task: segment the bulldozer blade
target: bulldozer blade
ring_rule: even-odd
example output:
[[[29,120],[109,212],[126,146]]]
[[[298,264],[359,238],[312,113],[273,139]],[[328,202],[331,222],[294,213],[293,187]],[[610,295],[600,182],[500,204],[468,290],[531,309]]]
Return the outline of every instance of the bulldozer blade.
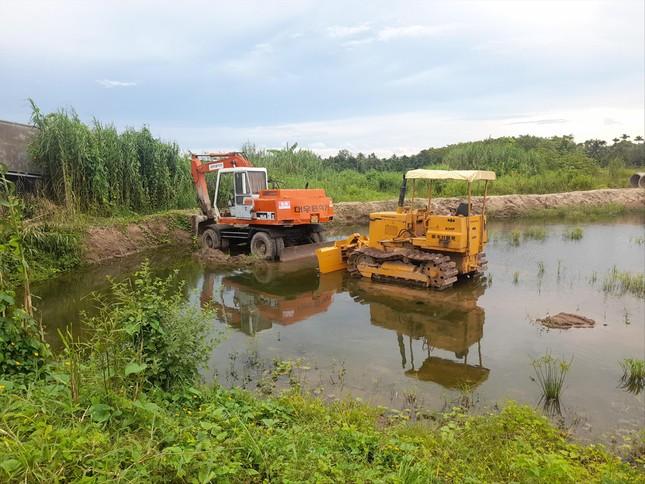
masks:
[[[322,242],[288,247],[283,249],[279,257],[280,262],[287,262],[295,260],[307,258],[315,256],[315,251],[319,248],[333,246],[335,242],[331,241]]]

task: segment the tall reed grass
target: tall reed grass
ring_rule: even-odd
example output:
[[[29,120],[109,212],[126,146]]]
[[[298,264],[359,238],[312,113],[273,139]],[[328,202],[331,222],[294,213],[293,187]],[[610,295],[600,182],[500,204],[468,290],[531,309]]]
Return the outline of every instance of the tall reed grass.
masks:
[[[95,120],[92,125],[83,124],[75,111],[62,109],[53,113],[43,114],[32,100],[32,123],[39,129],[30,146],[30,153],[35,162],[42,166],[46,175],[46,192],[51,199],[72,209],[111,213],[118,210],[153,211],[176,207],[194,206],[194,197],[188,160],[180,153],[178,145],[154,138],[147,127],[137,130],[129,128],[119,133],[113,125],[107,125]]]

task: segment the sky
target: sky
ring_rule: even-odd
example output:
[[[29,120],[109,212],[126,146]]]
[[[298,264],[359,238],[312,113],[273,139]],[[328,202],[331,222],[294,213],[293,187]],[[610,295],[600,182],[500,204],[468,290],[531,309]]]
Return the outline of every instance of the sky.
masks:
[[[645,0],[437,1],[188,1],[59,1],[0,0],[0,119],[28,123],[31,97],[44,112],[73,107],[84,121],[112,122],[119,128],[148,126],[156,136],[177,142],[183,150],[238,150],[247,141],[265,149],[294,143],[327,155],[343,149],[381,154],[412,154],[424,148],[491,137],[530,134],[544,136],[571,134],[579,141],[589,138],[611,139],[622,134],[645,135]]]

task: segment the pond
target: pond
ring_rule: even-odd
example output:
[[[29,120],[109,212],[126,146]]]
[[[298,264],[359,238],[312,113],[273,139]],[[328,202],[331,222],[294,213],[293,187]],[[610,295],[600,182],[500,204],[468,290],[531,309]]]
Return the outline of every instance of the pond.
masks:
[[[510,399],[538,406],[540,391],[531,362],[546,354],[571,362],[561,399],[562,420],[581,438],[595,440],[641,428],[645,425],[645,397],[620,389],[622,359],[645,357],[645,300],[639,295],[604,285],[612,269],[641,274],[645,269],[644,227],[641,219],[622,218],[614,221],[579,224],[583,237],[576,241],[566,237],[572,225],[540,222],[489,222],[490,241],[486,249],[489,262],[486,277],[476,281],[462,281],[443,293],[348,278],[342,272],[318,276],[313,260],[294,264],[269,264],[253,270],[217,271],[205,269],[190,256],[189,249],[164,249],[67,274],[34,286],[40,315],[47,326],[52,345],[58,347],[56,329],[69,324],[81,335],[88,329],[80,326],[80,313],[94,309],[94,300],[89,294],[108,290],[107,276],[118,279],[130,275],[145,256],[159,275],[177,270],[185,285],[186,297],[195,304],[214,306],[218,310],[213,326],[227,329],[225,337],[210,356],[206,379],[216,378],[223,384],[254,388],[263,372],[277,360],[299,361],[298,377],[311,389],[322,392],[328,398],[348,396],[398,409],[410,404],[438,411],[465,395],[483,410]],[[596,320],[594,328],[546,329],[535,320],[561,312],[575,313]]]

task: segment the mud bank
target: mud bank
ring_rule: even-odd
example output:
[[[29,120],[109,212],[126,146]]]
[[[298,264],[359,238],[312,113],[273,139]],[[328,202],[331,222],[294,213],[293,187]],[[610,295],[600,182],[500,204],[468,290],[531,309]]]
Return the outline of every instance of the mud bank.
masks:
[[[83,261],[90,264],[102,262],[111,259],[122,257],[146,250],[166,245],[182,245],[189,246],[192,242],[192,236],[189,230],[189,216],[185,211],[176,212],[147,217],[144,219],[125,224],[106,226],[93,226],[86,230],[83,245]]]
[[[190,230],[190,217],[193,211],[181,210],[152,216],[125,224],[89,227],[84,237],[83,261],[92,264],[166,245],[178,245],[187,246],[192,243],[192,234]],[[585,208],[599,207],[610,204],[635,209],[645,207],[645,189],[603,189],[599,190],[537,195],[516,195],[490,196],[487,200],[488,213],[491,218],[508,218],[526,215],[540,210],[566,207]],[[370,212],[396,209],[396,200],[369,202],[340,202],[335,204],[336,215],[335,219],[336,225],[368,224]],[[446,214],[455,209],[462,198],[436,198],[431,201],[435,213]],[[474,197],[475,209],[481,207],[482,197]],[[425,206],[426,200],[418,198],[414,201],[419,207]]]
[[[487,212],[491,218],[507,218],[525,215],[542,210],[567,207],[584,208],[589,208],[612,204],[623,206],[628,209],[636,209],[645,207],[645,190],[639,189],[602,189],[598,190],[532,195],[511,195],[491,196],[487,197]],[[339,224],[367,224],[369,220],[369,213],[379,211],[396,210],[397,200],[370,202],[340,202],[335,204],[335,222]],[[450,214],[464,198],[434,198],[432,202],[432,208],[435,213],[442,214]],[[482,202],[482,197],[474,197],[474,205],[476,209],[480,209]],[[416,198],[414,204],[420,207],[425,206],[428,200]]]

